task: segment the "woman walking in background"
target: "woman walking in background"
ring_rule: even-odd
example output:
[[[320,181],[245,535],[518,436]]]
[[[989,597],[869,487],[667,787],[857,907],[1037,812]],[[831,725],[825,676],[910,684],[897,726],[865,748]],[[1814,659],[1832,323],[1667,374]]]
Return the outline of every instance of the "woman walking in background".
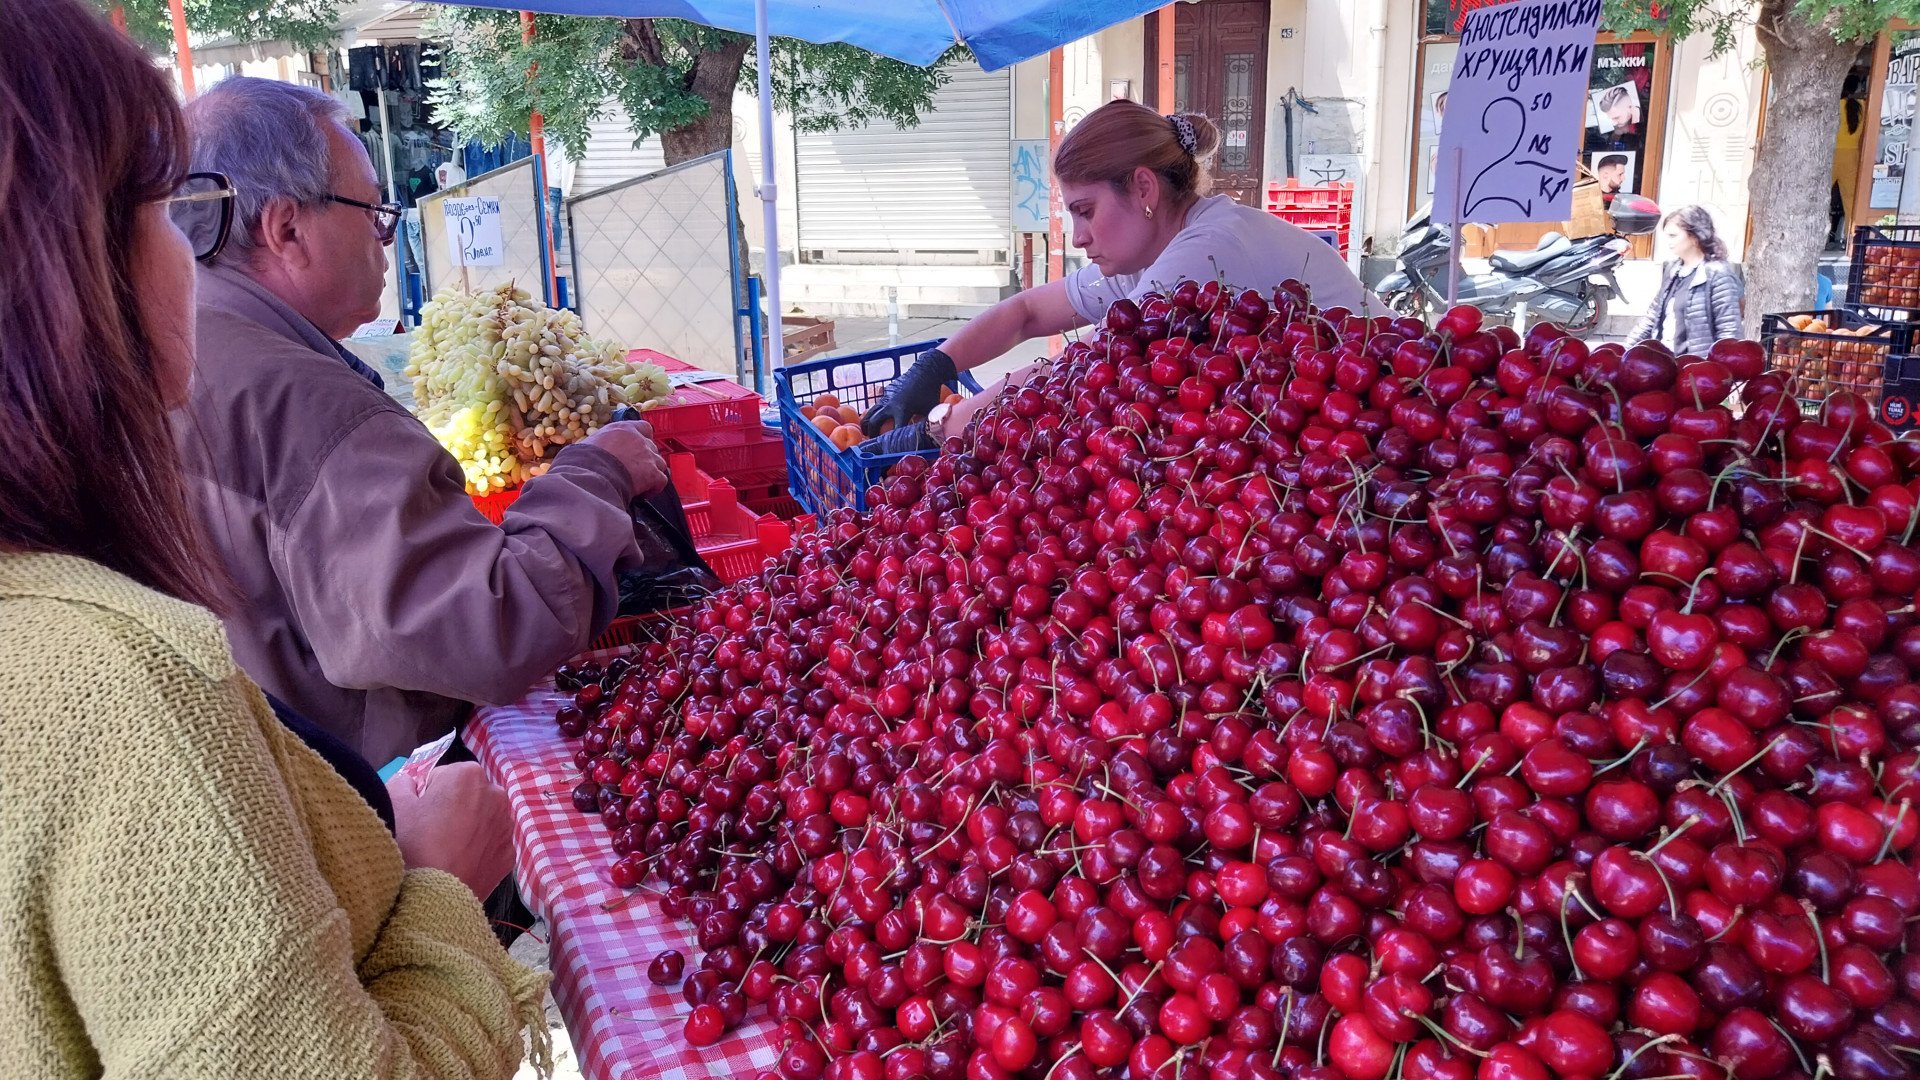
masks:
[[[1674,210],[1663,219],[1661,233],[1670,257],[1664,265],[1661,284],[1651,307],[1628,339],[1629,343],[1657,340],[1676,353],[1703,354],[1715,341],[1740,336],[1743,285],[1727,261],[1727,248],[1717,233],[1710,213],[1703,207],[1696,205]]]

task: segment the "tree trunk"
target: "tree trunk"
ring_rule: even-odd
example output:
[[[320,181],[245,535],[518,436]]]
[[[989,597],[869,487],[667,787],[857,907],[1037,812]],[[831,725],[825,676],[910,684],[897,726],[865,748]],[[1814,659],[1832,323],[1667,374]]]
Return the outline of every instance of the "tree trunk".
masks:
[[[688,124],[661,133],[665,162],[671,166],[731,147],[733,130],[733,98],[747,51],[752,47],[752,39],[730,40],[722,49],[699,55],[687,80],[687,89],[707,102],[708,108],[700,118]]]
[[[1818,260],[1828,235],[1833,148],[1838,130],[1842,85],[1861,47],[1859,42],[1837,40],[1829,30],[1803,19],[1792,0],[1765,0],[1756,24],[1769,75],[1763,139],[1750,179],[1752,241],[1746,252],[1745,334],[1756,339],[1761,318],[1766,313],[1809,309],[1815,297]]]

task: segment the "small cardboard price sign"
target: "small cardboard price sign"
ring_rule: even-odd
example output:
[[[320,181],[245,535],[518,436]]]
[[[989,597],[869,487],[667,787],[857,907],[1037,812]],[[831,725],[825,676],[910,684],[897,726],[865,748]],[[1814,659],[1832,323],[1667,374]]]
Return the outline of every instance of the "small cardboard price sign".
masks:
[[[500,266],[504,261],[500,200],[496,197],[474,196],[443,199],[449,257],[457,266]]]
[[[1432,221],[1452,224],[1457,206],[1460,222],[1484,223],[1562,221],[1571,217],[1573,183],[1593,51],[1603,0],[1517,0],[1511,3],[1476,8],[1467,14],[1448,92],[1447,116],[1437,154]]]

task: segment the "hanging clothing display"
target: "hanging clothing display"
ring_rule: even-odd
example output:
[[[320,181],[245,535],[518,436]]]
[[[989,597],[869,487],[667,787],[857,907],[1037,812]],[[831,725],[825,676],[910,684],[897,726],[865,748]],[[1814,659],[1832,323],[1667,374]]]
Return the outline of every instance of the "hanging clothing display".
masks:
[[[374,91],[381,89],[386,77],[385,50],[379,45],[351,48],[348,52],[349,88],[353,90]]]

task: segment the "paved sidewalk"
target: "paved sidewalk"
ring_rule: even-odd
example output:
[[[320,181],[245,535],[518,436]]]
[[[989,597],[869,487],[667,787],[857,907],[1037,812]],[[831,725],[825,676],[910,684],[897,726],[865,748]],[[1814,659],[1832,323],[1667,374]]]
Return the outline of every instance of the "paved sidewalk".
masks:
[[[552,1044],[553,1069],[552,1080],[584,1080],[567,1031],[549,989],[546,1004],[546,1019]],[[510,955],[522,964],[539,971],[549,971],[549,954],[545,940],[549,932],[544,922],[537,921],[531,926],[532,933],[520,935],[509,949]],[[537,1075],[531,1063],[523,1063],[514,1080],[537,1080]]]

